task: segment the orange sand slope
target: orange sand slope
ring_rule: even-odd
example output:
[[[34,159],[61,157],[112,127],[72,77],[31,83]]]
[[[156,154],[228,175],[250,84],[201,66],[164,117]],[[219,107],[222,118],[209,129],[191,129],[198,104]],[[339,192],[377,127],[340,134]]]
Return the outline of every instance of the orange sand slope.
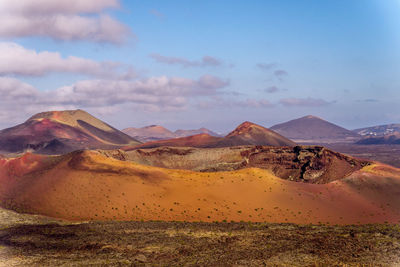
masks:
[[[184,170],[165,169],[109,158],[95,151],[72,152],[63,156],[41,156],[29,154],[17,159],[0,159],[0,202],[2,206],[16,211],[33,213],[74,220],[162,220],[211,221],[232,220],[305,223],[327,223],[342,224],[384,222],[397,223],[400,219],[400,170],[377,163],[363,168],[344,179],[326,184],[305,184],[280,179],[267,170],[252,168],[229,172],[203,173]]]

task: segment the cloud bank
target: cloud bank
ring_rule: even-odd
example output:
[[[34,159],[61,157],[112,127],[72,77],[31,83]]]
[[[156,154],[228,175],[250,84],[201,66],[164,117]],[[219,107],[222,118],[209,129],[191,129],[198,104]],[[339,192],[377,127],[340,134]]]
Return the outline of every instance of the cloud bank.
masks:
[[[10,38],[21,37],[30,37],[34,36],[47,37],[58,40],[83,40],[97,42],[122,43],[132,34],[129,28],[104,12],[109,8],[119,8],[119,0],[56,0],[2,0],[0,3],[0,37]]]
[[[27,116],[33,113],[51,109],[93,108],[101,110],[108,110],[119,105],[129,104],[133,110],[165,111],[185,109],[189,103],[199,97],[209,97],[219,94],[219,90],[227,86],[229,83],[215,76],[208,75],[203,76],[196,80],[178,77],[169,77],[163,76],[144,79],[128,80],[87,80],[79,81],[71,85],[61,87],[54,90],[46,91],[42,91],[34,87],[15,78],[7,77],[0,77],[0,114],[14,114],[16,109],[20,111],[21,116]]]
[[[48,52],[50,51],[36,52],[35,50],[27,49],[15,43],[5,42],[0,43],[0,75],[12,75],[35,76],[42,76],[54,72],[60,72],[82,74],[98,76],[108,76],[117,75],[120,66],[122,65],[115,62],[99,62],[83,58],[71,56],[64,58],[57,52]]]
[[[144,110],[159,111],[184,109],[192,102],[196,102],[197,98],[204,99],[217,95],[222,94],[221,89],[227,87],[231,82],[212,75],[204,75],[195,80],[182,77],[171,77],[163,76],[138,78],[132,70],[132,66],[124,66],[116,62],[100,62],[85,58],[69,56],[65,58],[56,52],[42,51],[40,52],[26,48],[18,44],[9,42],[0,42],[0,114],[15,113],[15,109],[22,111],[21,115],[52,109],[92,108],[104,112],[109,112],[122,105],[129,105],[134,110]],[[44,91],[18,79],[27,76],[43,77],[55,72],[73,74],[83,74],[89,76],[89,79],[77,81],[73,84],[60,87],[53,90]]]

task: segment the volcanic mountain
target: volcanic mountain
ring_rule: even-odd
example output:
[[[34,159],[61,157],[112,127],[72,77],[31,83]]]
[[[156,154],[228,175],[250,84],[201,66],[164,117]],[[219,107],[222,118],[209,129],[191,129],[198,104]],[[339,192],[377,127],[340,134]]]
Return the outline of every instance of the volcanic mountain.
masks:
[[[40,113],[33,116],[25,122],[12,128],[5,129],[0,131],[0,151],[11,152],[22,152],[28,150],[46,154],[57,154],[69,152],[78,149],[84,149],[101,148],[106,149],[117,148],[123,146],[140,144],[136,140],[82,110],[68,110],[64,111],[53,111]]]
[[[400,219],[400,170],[378,163],[363,165],[359,161],[319,148],[276,148],[275,152],[267,147],[264,148],[244,148],[245,154],[234,152],[235,148],[225,148],[231,151],[227,154],[220,148],[213,157],[222,163],[229,160],[232,154],[239,160],[249,157],[249,167],[232,171],[212,172],[201,172],[179,169],[169,169],[143,165],[127,160],[118,160],[124,158],[124,152],[116,150],[113,156],[106,155],[110,151],[77,151],[61,156],[51,156],[28,154],[18,158],[0,159],[0,206],[17,211],[73,220],[153,220],[176,221],[242,221],[289,223],[319,223],[342,224],[369,223],[398,223]],[[297,182],[297,178],[315,180],[316,177],[322,177],[321,184]],[[274,166],[280,166],[279,160],[289,168],[274,169]],[[302,176],[296,177],[296,168]],[[213,153],[214,149],[209,149],[206,153]],[[333,174],[338,176],[332,181]]]
[[[312,142],[353,142],[361,137],[358,134],[334,124],[315,116],[310,115],[300,118],[296,119],[280,124],[275,125],[271,127],[271,129],[284,136],[291,139],[301,143]]]
[[[294,146],[296,143],[268,129],[256,124],[249,122],[244,122],[225,137],[215,137],[205,133],[192,136],[157,141],[149,142],[133,147],[132,146],[123,148],[129,150],[141,148],[152,148],[164,146],[179,147],[193,147],[204,148],[225,147],[247,145],[285,146]]]
[[[217,143],[214,147],[224,147],[246,145],[253,145],[276,146],[293,146],[297,144],[281,135],[271,130],[256,124],[246,121],[240,125]]]
[[[382,125],[370,127],[362,128],[353,130],[353,132],[354,132],[361,135],[362,136],[383,136],[392,134],[396,132],[400,132],[400,124],[389,124],[385,125]]]
[[[146,142],[162,140],[191,136],[201,134],[208,134],[212,136],[219,136],[218,134],[212,131],[205,128],[201,128],[196,130],[178,130],[173,132],[161,126],[157,125],[151,125],[146,127],[138,128],[128,128],[121,130],[125,133],[138,140],[142,142]]]
[[[400,132],[393,132],[393,133],[382,136],[367,136],[356,142],[356,144],[370,145],[383,144],[390,144],[388,145],[400,144]]]

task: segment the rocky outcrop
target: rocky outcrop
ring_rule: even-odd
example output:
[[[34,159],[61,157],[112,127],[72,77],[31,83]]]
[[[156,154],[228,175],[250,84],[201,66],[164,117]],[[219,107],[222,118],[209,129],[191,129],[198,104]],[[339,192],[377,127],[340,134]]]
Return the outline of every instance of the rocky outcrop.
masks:
[[[318,183],[326,183],[343,178],[360,169],[369,162],[356,159],[333,151],[320,146],[296,146],[292,148],[286,147],[280,148],[258,147],[242,152],[242,154],[246,160],[242,167],[256,167],[271,170],[277,176],[286,179],[299,182]]]

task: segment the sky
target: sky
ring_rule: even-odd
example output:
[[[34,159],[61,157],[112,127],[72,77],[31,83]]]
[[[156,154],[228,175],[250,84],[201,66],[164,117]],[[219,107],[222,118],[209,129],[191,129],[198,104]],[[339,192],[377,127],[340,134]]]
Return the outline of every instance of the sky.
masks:
[[[220,1],[150,0],[143,1],[93,0],[0,0],[0,128],[10,127],[24,121],[36,113],[50,110],[83,109],[118,128],[135,127],[157,124],[173,130],[205,127],[223,133],[231,130],[243,121],[251,121],[267,127],[310,114],[320,117],[350,129],[383,124],[400,123],[400,0],[254,0]]]

